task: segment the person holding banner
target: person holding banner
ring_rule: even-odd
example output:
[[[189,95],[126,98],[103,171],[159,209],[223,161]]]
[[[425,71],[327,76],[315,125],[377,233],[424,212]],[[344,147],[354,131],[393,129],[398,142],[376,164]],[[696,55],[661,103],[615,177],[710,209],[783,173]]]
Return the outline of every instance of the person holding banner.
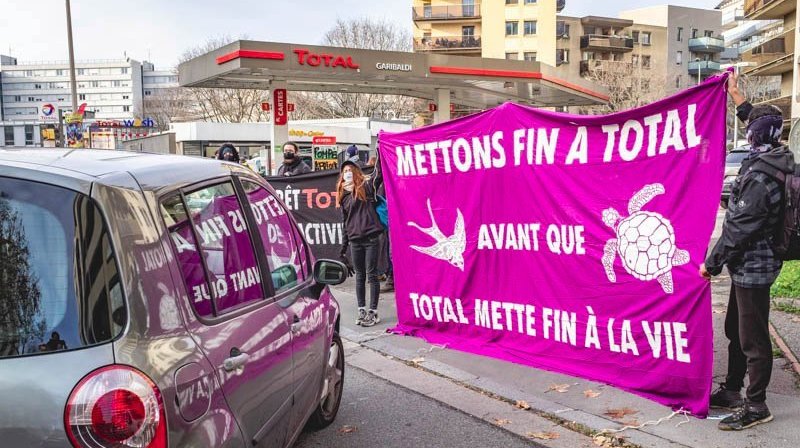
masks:
[[[294,142],[286,142],[283,146],[284,163],[278,168],[278,176],[294,176],[311,172],[311,168],[298,156],[299,146]]]
[[[782,262],[771,247],[771,242],[783,219],[783,185],[774,177],[767,174],[775,172],[792,173],[794,169],[794,159],[792,153],[780,143],[783,121],[781,110],[773,106],[753,106],[745,100],[737,85],[738,78],[734,73],[729,80],[728,91],[737,108],[737,117],[747,122],[746,135],[751,148],[733,185],[721,236],[700,268],[700,274],[707,279],[721,273],[723,266],[727,265],[732,281],[724,332],[730,341],[728,351],[728,372],[724,383],[710,396],[711,408],[739,408],[734,414],[722,420],[718,427],[723,430],[740,430],[771,421],[773,417],[766,404],[766,391],[772,372],[773,358],[769,328],[770,288],[780,273]],[[739,391],[743,387],[746,372],[750,376],[745,400]]]
[[[355,270],[356,293],[359,312],[356,324],[361,326],[370,327],[380,322],[377,310],[379,298],[378,257],[380,248],[379,239],[384,230],[375,208],[376,192],[382,183],[381,170],[376,170],[368,180],[361,171],[357,155],[343,160],[337,186],[337,205],[341,208],[343,216],[343,244],[340,255],[344,263]],[[366,310],[366,283],[370,286],[370,304],[369,311]],[[348,246],[352,257],[347,258]]]

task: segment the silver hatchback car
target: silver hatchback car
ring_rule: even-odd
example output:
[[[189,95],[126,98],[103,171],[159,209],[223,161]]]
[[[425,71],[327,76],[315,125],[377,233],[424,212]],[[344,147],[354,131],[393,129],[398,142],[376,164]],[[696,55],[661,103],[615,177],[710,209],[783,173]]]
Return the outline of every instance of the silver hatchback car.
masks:
[[[345,281],[346,269],[340,262],[314,259],[292,216],[263,179],[241,166],[202,159],[112,151],[0,149],[0,443],[4,447],[273,447],[290,446],[306,425],[328,426],[337,414],[343,387],[344,355],[339,334],[339,307],[327,287]]]

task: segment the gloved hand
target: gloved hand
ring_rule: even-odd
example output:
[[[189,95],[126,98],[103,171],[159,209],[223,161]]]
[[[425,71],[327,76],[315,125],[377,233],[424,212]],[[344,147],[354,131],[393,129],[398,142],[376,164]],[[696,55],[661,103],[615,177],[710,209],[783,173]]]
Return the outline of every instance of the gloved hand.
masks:
[[[340,254],[340,259],[345,266],[346,266],[347,270],[348,277],[350,277],[354,275],[355,271],[351,261],[349,259],[346,255],[342,254],[341,256]]]

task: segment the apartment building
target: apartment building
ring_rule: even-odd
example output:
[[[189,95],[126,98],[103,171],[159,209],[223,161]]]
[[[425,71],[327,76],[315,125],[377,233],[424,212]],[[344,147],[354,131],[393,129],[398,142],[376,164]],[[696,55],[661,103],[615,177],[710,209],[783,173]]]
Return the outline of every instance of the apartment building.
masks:
[[[412,0],[412,16],[414,23],[414,51],[440,53],[535,61],[539,61],[552,66],[556,66],[556,16],[565,6],[565,0]]]
[[[787,131],[792,119],[800,118],[800,104],[796,94],[798,90],[796,45],[800,36],[797,31],[796,0],[745,0],[743,12],[745,21],[777,21],[778,25],[766,29],[761,33],[747,46],[741,49],[739,56],[740,60],[749,66],[742,69],[744,75],[780,78],[780,89],[759,103],[772,104],[781,108],[784,112]]]
[[[0,56],[0,125],[3,129],[3,143],[7,145],[36,146],[41,145],[40,126],[45,123],[50,124],[57,123],[58,111],[68,112],[72,109],[68,61],[43,61],[19,63],[15,57]],[[147,96],[158,93],[160,89],[177,87],[177,74],[167,71],[157,71],[152,63],[127,59],[117,60],[89,60],[76,62],[77,103],[87,105],[86,110],[92,112],[96,120],[132,120],[136,118],[145,118],[144,100]]]

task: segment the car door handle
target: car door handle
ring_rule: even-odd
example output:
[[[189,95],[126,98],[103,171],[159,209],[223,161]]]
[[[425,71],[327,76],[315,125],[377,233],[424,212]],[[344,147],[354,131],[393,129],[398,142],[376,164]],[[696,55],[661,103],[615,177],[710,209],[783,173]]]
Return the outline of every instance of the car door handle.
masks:
[[[248,361],[249,357],[248,353],[241,353],[236,356],[232,356],[228,358],[223,361],[223,366],[226,371],[230,372],[239,369],[243,368],[244,364]]]
[[[294,315],[293,320],[291,327],[292,332],[295,333],[299,332],[302,328],[302,323],[300,318],[296,315]]]

